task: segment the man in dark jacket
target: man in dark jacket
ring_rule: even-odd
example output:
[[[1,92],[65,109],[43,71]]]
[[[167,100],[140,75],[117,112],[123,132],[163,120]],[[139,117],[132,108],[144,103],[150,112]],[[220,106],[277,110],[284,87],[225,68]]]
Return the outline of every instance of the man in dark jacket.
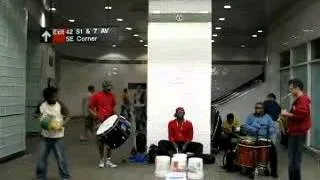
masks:
[[[309,97],[303,93],[304,86],[301,80],[297,79],[289,80],[288,86],[290,91],[294,98],[294,101],[291,109],[289,113],[285,110],[282,111],[281,115],[288,118],[288,153],[289,165],[288,169],[289,175],[289,180],[301,180],[301,167],[302,155],[304,146],[304,142],[306,138],[308,131],[311,127],[311,114],[310,109],[311,105],[311,101]]]
[[[281,108],[279,104],[276,102],[276,98],[275,94],[271,93],[269,95],[268,93],[267,99],[268,100],[264,101],[265,113],[269,115],[270,115],[273,120],[273,121],[277,121],[279,116],[281,112]]]
[[[276,98],[275,94],[271,93],[270,94],[269,93],[265,102],[264,100],[264,105],[265,109],[264,112],[269,115],[272,119],[272,120],[276,122],[278,119],[281,112],[281,108],[279,104],[276,102]],[[276,132],[272,138],[273,142],[276,143],[276,141],[278,133],[279,128],[277,126],[276,128]],[[281,134],[281,142],[284,141],[286,135]]]

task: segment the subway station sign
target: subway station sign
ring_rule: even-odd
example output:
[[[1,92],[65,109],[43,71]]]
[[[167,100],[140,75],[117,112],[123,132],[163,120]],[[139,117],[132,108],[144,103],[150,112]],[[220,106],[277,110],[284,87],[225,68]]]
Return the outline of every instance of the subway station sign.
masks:
[[[40,31],[40,42],[43,43],[66,44],[64,43],[84,43],[101,42],[105,42],[109,40],[108,34],[109,34],[111,28],[109,27],[100,27],[98,28],[42,28]]]

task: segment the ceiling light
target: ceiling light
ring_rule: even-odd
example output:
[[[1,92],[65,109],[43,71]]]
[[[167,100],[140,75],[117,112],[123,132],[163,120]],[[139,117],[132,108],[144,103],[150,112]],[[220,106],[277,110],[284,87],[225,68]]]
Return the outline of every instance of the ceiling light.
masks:
[[[152,11],[152,14],[160,14],[162,12],[158,10],[154,10],[156,11]]]
[[[137,34],[132,35],[135,37],[136,37],[140,36]]]
[[[245,48],[246,47],[243,43],[241,46],[241,48]]]
[[[257,34],[253,34],[252,36],[253,38],[257,38]]]
[[[124,20],[121,18],[116,19],[117,21],[122,22]]]
[[[216,30],[221,30],[223,28],[219,27],[215,27]]]
[[[113,8],[110,6],[105,6],[106,11],[107,10],[111,10]]]
[[[261,33],[263,32],[263,30],[259,30],[256,32]]]
[[[314,30],[310,29],[305,29],[302,31],[307,32],[314,32]]]
[[[113,48],[114,46],[114,48],[118,46],[114,45],[116,44],[112,45]]]
[[[216,37],[218,36],[218,34],[214,34],[211,36]]]
[[[227,19],[223,17],[218,19],[220,20],[218,21],[225,21]]]
[[[145,44],[144,46],[146,47],[149,46]]]
[[[69,19],[68,21],[72,23],[76,22],[75,21],[74,19]]]
[[[211,40],[212,43],[216,42],[214,41],[216,40]]]
[[[130,31],[134,28],[129,27],[126,27],[125,29]]]
[[[142,43],[145,41],[141,40],[138,42]]]
[[[56,9],[57,8],[53,7],[48,10],[52,11],[56,11]]]
[[[224,5],[224,9],[231,9],[231,5]]]

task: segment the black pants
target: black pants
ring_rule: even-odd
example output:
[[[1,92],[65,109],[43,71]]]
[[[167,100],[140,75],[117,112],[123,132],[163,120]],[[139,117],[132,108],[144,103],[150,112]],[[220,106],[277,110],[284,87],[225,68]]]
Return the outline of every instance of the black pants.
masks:
[[[272,142],[271,145],[269,152],[270,154],[270,163],[271,175],[277,175],[278,164],[278,160],[277,151],[275,146]]]
[[[193,153],[197,155],[199,155],[203,153],[203,145],[200,143],[194,142],[190,142],[187,146],[184,152],[182,149],[182,148],[185,143],[183,142],[177,142],[175,143],[179,146],[178,147],[179,152],[183,152],[184,153],[189,152]],[[158,154],[161,155],[166,155],[171,156],[175,153],[177,153],[177,151],[174,146],[170,141],[166,140],[161,140],[160,142],[159,140],[158,146],[159,150]]]
[[[306,135],[303,135],[299,136],[289,136],[288,139],[288,156],[289,162],[288,166],[289,180],[301,180],[301,164],[303,151],[304,147],[304,143],[306,138]]]

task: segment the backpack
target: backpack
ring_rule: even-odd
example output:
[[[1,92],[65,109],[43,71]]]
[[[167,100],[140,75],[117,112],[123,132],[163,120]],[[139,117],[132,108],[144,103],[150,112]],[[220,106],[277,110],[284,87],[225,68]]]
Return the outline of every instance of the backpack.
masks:
[[[158,154],[158,146],[157,146],[153,144],[149,147],[148,156],[148,162],[150,163],[154,163],[155,161],[155,159]]]

